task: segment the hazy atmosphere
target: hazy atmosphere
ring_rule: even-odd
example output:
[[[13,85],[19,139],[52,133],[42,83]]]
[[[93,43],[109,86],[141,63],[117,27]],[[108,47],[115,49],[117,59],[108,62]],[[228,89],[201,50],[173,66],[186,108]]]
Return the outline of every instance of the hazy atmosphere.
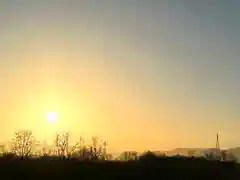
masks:
[[[117,151],[128,149],[144,150],[149,149],[160,149],[180,147],[215,147],[215,133],[220,132],[220,147],[234,147],[238,145],[240,134],[239,130],[240,124],[240,59],[240,0],[201,0],[197,1],[187,0],[124,0],[120,1],[106,0],[0,0],[0,7],[0,114],[0,141],[11,140],[12,132],[23,129],[32,130],[35,136],[40,140],[46,139],[52,141],[55,131],[65,131],[70,132],[72,138],[76,139],[81,135],[87,138],[96,135],[108,141],[110,150]],[[47,113],[52,111],[57,112],[59,120],[55,123],[47,122]]]

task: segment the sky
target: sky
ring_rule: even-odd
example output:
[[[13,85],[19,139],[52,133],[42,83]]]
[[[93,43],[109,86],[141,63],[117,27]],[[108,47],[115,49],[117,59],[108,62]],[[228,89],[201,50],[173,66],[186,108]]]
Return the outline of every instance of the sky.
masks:
[[[10,140],[14,131],[23,130],[32,130],[37,139],[50,141],[54,138],[55,132],[70,132],[70,136],[74,142],[80,135],[89,140],[93,135],[106,140],[111,151],[133,150],[164,149],[180,147],[215,147],[216,133],[220,132],[220,147],[236,147],[239,143],[240,111],[240,35],[240,2],[236,0],[133,0],[40,0],[1,0],[0,5],[0,129],[0,137],[1,141]],[[47,112],[58,112],[58,121],[54,123],[48,123],[46,117]]]

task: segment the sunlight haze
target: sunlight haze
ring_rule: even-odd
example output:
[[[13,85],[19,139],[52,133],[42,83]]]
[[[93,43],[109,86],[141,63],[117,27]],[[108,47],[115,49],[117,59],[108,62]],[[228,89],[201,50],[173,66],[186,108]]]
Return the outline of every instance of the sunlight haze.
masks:
[[[240,106],[240,36],[239,1],[229,0],[200,0],[196,1],[186,0],[134,0],[124,1],[90,0],[86,1],[62,0],[0,0],[0,56],[0,114],[1,124],[0,137],[1,141],[10,140],[13,131],[25,129],[32,130],[38,140],[53,139],[57,131],[68,131],[73,140],[81,136],[88,138],[95,135],[107,141],[112,151],[120,151],[126,149],[135,149],[139,150],[184,147],[215,147],[216,132],[221,132],[220,147],[234,147],[238,145],[240,118],[239,114]],[[46,121],[46,114],[53,110],[59,114],[56,123],[50,123]]]

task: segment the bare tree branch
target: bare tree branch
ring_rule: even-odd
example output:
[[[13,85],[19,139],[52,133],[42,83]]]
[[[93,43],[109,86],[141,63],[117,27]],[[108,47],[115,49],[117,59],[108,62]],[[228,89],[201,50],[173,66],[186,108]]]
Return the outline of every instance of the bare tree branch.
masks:
[[[29,156],[32,150],[33,146],[36,141],[31,131],[29,131],[23,130],[25,131],[14,132],[14,136],[12,146],[12,151],[16,154],[22,157],[24,157]]]

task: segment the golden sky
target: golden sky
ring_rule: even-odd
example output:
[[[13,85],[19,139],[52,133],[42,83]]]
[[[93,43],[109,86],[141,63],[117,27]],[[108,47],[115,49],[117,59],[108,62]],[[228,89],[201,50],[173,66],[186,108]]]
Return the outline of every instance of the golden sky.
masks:
[[[139,150],[181,147],[214,147],[216,133],[221,131],[221,145],[225,147],[236,146],[238,142],[239,112],[239,75],[238,71],[239,63],[236,59],[240,56],[237,35],[233,33],[238,27],[233,25],[231,34],[224,23],[216,21],[217,25],[213,27],[209,16],[216,17],[225,15],[213,4],[201,3],[195,5],[188,3],[177,4],[164,2],[155,4],[154,1],[144,2],[133,1],[128,3],[89,1],[70,2],[61,0],[51,3],[35,1],[31,3],[13,1],[9,3],[0,1],[0,10],[3,15],[0,19],[1,26],[0,35],[0,87],[0,111],[1,127],[0,136],[3,141],[11,138],[11,132],[23,129],[30,129],[39,140],[52,140],[56,131],[69,131],[73,141],[81,135],[88,139],[95,135],[107,140],[112,151],[119,151],[125,149],[134,149]],[[46,115],[50,111],[58,111],[59,118],[56,124],[47,122]],[[217,6],[230,9],[235,7],[221,3]],[[200,8],[209,7],[204,14]],[[235,19],[235,14],[228,14],[229,18]]]

